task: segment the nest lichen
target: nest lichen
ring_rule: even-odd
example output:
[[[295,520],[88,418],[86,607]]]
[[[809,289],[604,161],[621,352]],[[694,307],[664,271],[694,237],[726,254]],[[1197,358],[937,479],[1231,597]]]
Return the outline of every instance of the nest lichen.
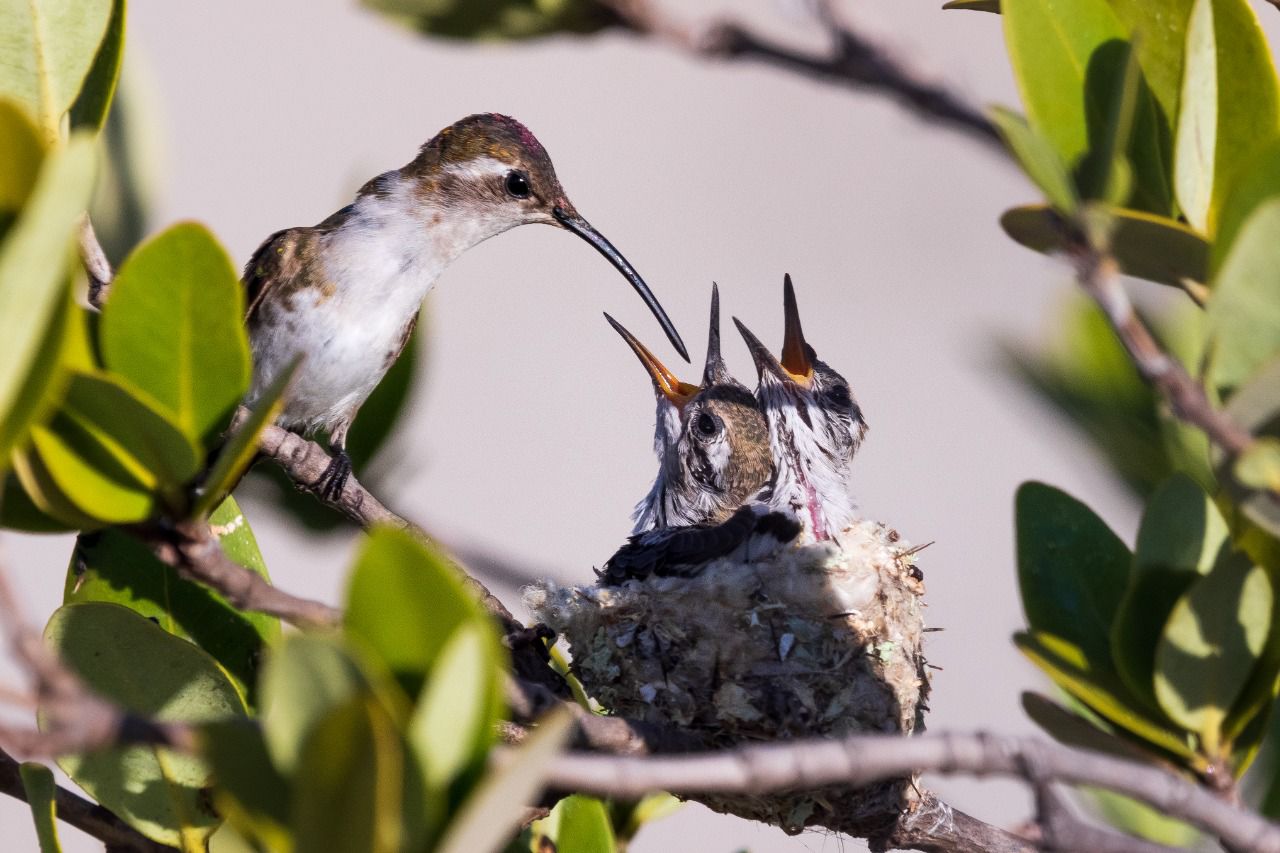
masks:
[[[534,615],[566,638],[573,656],[573,670],[591,695],[612,712],[635,719],[675,725],[702,738],[708,746],[873,732],[908,734],[922,730],[928,684],[923,655],[923,581],[912,550],[883,524],[860,520],[831,542],[785,547],[766,559],[723,559],[710,563],[692,578],[652,578],[615,587],[561,587],[547,581],[526,590],[526,602]],[[812,824],[868,836],[910,804],[912,780],[902,779],[858,789],[839,788],[764,796],[698,797],[713,809],[771,823],[794,833]]]

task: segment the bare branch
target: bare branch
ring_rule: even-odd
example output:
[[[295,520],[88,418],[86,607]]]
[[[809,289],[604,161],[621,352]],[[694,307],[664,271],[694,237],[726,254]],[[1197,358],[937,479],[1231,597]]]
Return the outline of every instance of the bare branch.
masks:
[[[817,3],[818,18],[831,37],[832,49],[826,54],[811,54],[773,41],[735,22],[725,21],[705,25],[696,31],[673,23],[652,0],[600,0],[601,4],[612,10],[629,30],[693,54],[709,58],[756,60],[831,84],[888,95],[918,118],[964,133],[1004,153],[998,132],[982,112],[940,81],[929,80],[839,18],[829,2]]]
[[[1232,456],[1238,455],[1252,445],[1254,438],[1224,413],[1211,404],[1202,386],[1190,376],[1177,360],[1164,352],[1138,316],[1119,279],[1117,262],[1107,251],[1097,248],[1081,237],[1073,242],[1068,254],[1075,266],[1079,285],[1091,296],[1102,311],[1143,379],[1159,391],[1177,418],[1202,430],[1210,440]]]
[[[1088,824],[1076,816],[1071,807],[1050,783],[1044,782],[1036,785],[1037,823],[1043,834],[1040,846],[1045,849],[1067,851],[1088,851],[1092,853],[1175,853],[1184,848],[1176,848],[1125,835]]]
[[[82,218],[79,237],[79,245],[82,262],[88,277],[88,301],[96,310],[101,310],[109,293],[110,286],[114,276],[113,272],[87,213]]]
[[[556,788],[617,797],[633,797],[658,790],[692,793],[752,793],[815,788],[836,784],[859,786],[916,772],[1009,776],[1027,779],[1029,765],[1037,768],[1037,780],[1103,788],[1135,798],[1167,815],[1202,828],[1230,847],[1260,853],[1280,853],[1280,826],[1221,798],[1182,777],[1154,766],[1079,750],[1036,739],[979,734],[936,733],[907,738],[865,734],[840,740],[745,746],[714,753],[683,757],[634,758],[573,754],[558,757],[547,779]]]

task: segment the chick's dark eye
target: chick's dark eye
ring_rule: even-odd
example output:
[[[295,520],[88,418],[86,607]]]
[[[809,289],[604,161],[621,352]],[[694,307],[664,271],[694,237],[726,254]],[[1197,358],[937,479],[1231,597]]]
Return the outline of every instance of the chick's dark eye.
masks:
[[[844,408],[849,408],[852,404],[852,399],[848,387],[842,384],[835,385],[826,392],[826,397],[829,403]]]
[[[513,171],[508,173],[505,179],[505,187],[507,192],[513,197],[521,199],[528,198],[531,192],[528,180],[524,174],[516,171]]]
[[[716,416],[707,412],[703,412],[698,415],[694,425],[695,429],[699,435],[705,438],[713,437],[720,432],[722,425],[720,419]]]

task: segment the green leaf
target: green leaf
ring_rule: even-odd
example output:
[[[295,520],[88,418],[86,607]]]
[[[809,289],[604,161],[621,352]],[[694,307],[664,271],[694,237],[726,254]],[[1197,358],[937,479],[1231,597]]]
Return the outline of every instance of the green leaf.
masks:
[[[1030,628],[1069,640],[1080,647],[1092,667],[1110,666],[1111,655],[1108,638],[1129,579],[1130,551],[1087,506],[1058,489],[1041,483],[1029,482],[1022,485],[1016,494],[1016,515],[1019,583],[1024,607]]]
[[[50,533],[74,531],[78,526],[60,521],[40,510],[25,491],[15,473],[11,471],[0,482],[0,527],[30,533]]]
[[[1191,825],[1175,820],[1139,801],[1101,789],[1086,789],[1097,808],[1097,812],[1107,824],[1129,833],[1159,844],[1196,850],[1203,849],[1202,835]]]
[[[572,718],[567,712],[559,711],[544,718],[528,741],[518,748],[513,758],[500,769],[491,772],[472,794],[450,825],[447,834],[437,849],[437,853],[471,853],[498,849],[516,831],[527,803],[532,802],[542,788],[546,772],[552,759],[567,743],[573,728]]]
[[[1261,367],[1232,394],[1225,407],[1225,413],[1238,424],[1256,436],[1280,437],[1280,358],[1273,358]],[[1221,481],[1228,495],[1250,521],[1269,534],[1265,539],[1269,542],[1280,537],[1280,504],[1269,493],[1252,490],[1240,485],[1229,469],[1221,472]],[[1214,456],[1219,467],[1229,462],[1219,450]]]
[[[1246,0],[1196,0],[1188,22],[1185,66],[1175,144],[1174,182],[1179,204],[1193,227],[1212,235],[1216,230],[1219,210],[1237,175],[1275,136],[1280,127],[1276,75],[1265,38]]]
[[[123,55],[126,9],[125,0],[113,0],[107,29],[99,45],[93,62],[78,96],[70,108],[70,123],[73,128],[84,128],[95,132],[101,129],[106,119],[118,79]]]
[[[0,97],[0,162],[7,164],[0,174],[0,236],[4,233],[9,218],[20,210],[34,188],[41,164],[45,155],[45,146],[38,129],[23,108],[16,102]]]
[[[218,664],[201,650],[124,607],[97,602],[62,606],[54,613],[44,633],[47,642],[90,689],[140,715],[156,719],[201,723],[241,716],[246,711],[234,687]],[[136,746],[61,758],[58,765],[92,797],[148,837],[163,844],[199,846],[220,821],[207,804],[204,789],[210,784],[206,765],[192,757],[149,746]]]
[[[43,764],[27,762],[20,765],[19,771],[26,799],[33,815],[40,853],[61,853],[61,846],[57,832],[55,802],[56,784],[51,770]]]
[[[1134,693],[1156,708],[1154,681],[1156,648],[1174,606],[1191,585],[1211,569],[1227,538],[1227,526],[1213,501],[1194,480],[1183,474],[1176,474],[1159,486],[1148,501],[1139,531],[1130,582],[1111,633],[1112,655],[1119,673]]]
[[[108,448],[96,442],[94,436],[74,429],[74,425],[63,422],[57,432],[43,427],[34,427],[31,432],[31,443],[25,463],[15,456],[15,469],[24,488],[41,510],[73,526],[92,529],[106,525],[139,522],[151,517],[157,509],[156,497],[149,484],[141,482],[133,471],[124,468]]]
[[[1129,691],[1114,671],[1108,667],[1096,668],[1079,647],[1065,639],[1041,632],[1015,634],[1014,644],[1060,687],[1093,711],[1148,745],[1193,763],[1197,757],[1184,737],[1166,721],[1151,716]]]
[[[208,724],[202,728],[201,753],[209,764],[215,781],[214,800],[220,814],[244,836],[257,841],[268,850],[290,849],[291,841],[289,831],[292,793],[290,783],[273,765],[267,750],[262,727],[247,720],[230,720]]]
[[[555,808],[560,813],[558,827],[555,839],[557,849],[585,853],[613,853],[617,849],[610,819],[604,803],[598,799],[581,795],[574,795],[562,799]]]
[[[1175,606],[1155,652],[1155,690],[1161,706],[1170,717],[1188,730],[1198,733],[1204,750],[1211,756],[1221,747],[1221,727],[1264,649],[1272,617],[1274,592],[1266,570],[1253,565],[1244,555],[1225,552],[1207,575],[1197,581]]]
[[[1032,181],[1044,194],[1054,208],[1065,214],[1072,214],[1078,206],[1079,201],[1066,166],[1047,138],[1031,128],[1021,116],[1005,108],[995,107],[989,111],[989,115],[1005,142]]]
[[[181,223],[166,230],[137,249],[121,266],[102,317],[101,344],[105,365],[112,371],[122,374],[168,410],[190,437],[208,446],[227,421],[248,387],[251,366],[247,339],[243,324],[244,305],[241,285],[227,253],[207,230],[196,223]]]
[[[94,62],[96,53],[107,29],[112,7],[111,0],[10,0],[0,5],[0,55],[6,58],[0,65],[0,93],[20,101],[38,118],[47,140],[51,142],[58,138],[61,116],[70,108]]]
[[[203,485],[203,491],[192,510],[194,517],[202,515],[230,494],[256,456],[258,439],[264,429],[276,419],[284,405],[283,395],[296,370],[299,360],[295,361],[280,373],[260,396],[249,415],[225,441],[207,475]]]
[[[28,383],[42,380],[31,371],[38,364],[50,368],[39,358],[42,348],[48,350],[48,329],[67,298],[67,272],[71,258],[71,242],[78,218],[87,205],[93,177],[94,157],[92,140],[76,135],[66,146],[45,159],[30,199],[0,248],[0,340],[5,341],[5,360],[0,366],[0,414],[0,456],[0,460],[6,459],[13,446],[25,432],[28,423],[10,421],[10,414]],[[0,33],[6,32],[3,23],[6,13],[0,11]]]
[[[317,723],[332,710],[370,688],[370,682],[359,662],[336,638],[315,634],[292,634],[276,647],[265,664],[261,687],[265,741],[274,764],[286,776],[294,776],[306,740]]]
[[[1238,457],[1234,465],[1234,473],[1240,483],[1250,489],[1263,490],[1280,493],[1280,440],[1272,437],[1261,437]]]
[[[391,717],[369,694],[361,694],[336,707],[319,719],[305,742],[294,779],[293,824],[296,830],[296,849],[301,851],[322,850],[337,853],[393,853],[420,848],[426,830],[420,818],[423,795],[420,780],[415,778],[416,768]]]
[[[428,791],[444,790],[459,775],[476,771],[483,766],[501,715],[500,653],[493,632],[481,621],[461,624],[442,649],[408,726],[408,738],[423,765]]]
[[[1110,0],[1110,5],[1126,30],[1133,34],[1143,75],[1158,109],[1164,148],[1171,153],[1173,130],[1177,125],[1187,27],[1193,0]],[[1164,163],[1171,163],[1171,157],[1166,157]]]
[[[1250,163],[1245,165],[1223,202],[1219,217],[1216,235],[1212,245],[1210,266],[1211,277],[1215,277],[1229,254],[1242,227],[1249,217],[1261,204],[1280,196],[1280,139],[1268,144]]]
[[[345,630],[381,659],[411,695],[416,695],[447,641],[462,624],[488,619],[477,601],[464,587],[459,574],[445,557],[404,530],[385,527],[373,530],[357,559],[348,590]],[[414,637],[413,643],[404,642],[405,637]]]
[[[1210,380],[1219,388],[1233,388],[1245,380],[1268,359],[1280,351],[1280,267],[1280,196],[1260,204],[1244,223],[1213,284],[1213,294],[1206,309],[1212,341],[1210,349]]]
[[[1130,742],[1116,735],[1111,725],[1077,701],[1073,703],[1076,712],[1067,709],[1043,695],[1028,691],[1021,694],[1021,703],[1025,713],[1039,726],[1057,741],[1066,745],[1130,760],[1147,760],[1148,756]]]
[[[1209,245],[1201,235],[1175,220],[1134,210],[1111,209],[1114,222],[1111,248],[1118,263],[1126,274],[1178,287],[1183,278],[1201,282],[1208,278]],[[1024,246],[1044,254],[1066,249],[1064,227],[1052,210],[1042,204],[1011,208],[1002,215],[1000,223],[1010,237]]]
[[[147,546],[121,531],[110,529],[79,537],[68,570],[64,594],[64,603],[95,601],[120,604],[151,620],[170,633],[192,641],[211,655],[223,667],[250,708],[257,707],[256,687],[259,667],[268,647],[278,641],[281,633],[280,620],[262,613],[237,611],[221,596],[203,585],[181,578],[173,568],[159,561]],[[211,518],[211,528],[224,550],[235,562],[270,580],[246,517],[229,497]]]
[[[950,0],[941,7],[945,10],[957,9],[963,10],[981,11],[1000,14],[1000,0]]]

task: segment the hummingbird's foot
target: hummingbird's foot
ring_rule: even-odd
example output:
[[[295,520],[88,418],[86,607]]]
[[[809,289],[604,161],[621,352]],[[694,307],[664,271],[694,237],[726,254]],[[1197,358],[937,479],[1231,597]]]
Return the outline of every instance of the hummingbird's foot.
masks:
[[[311,484],[311,488],[323,501],[334,502],[340,498],[352,471],[352,462],[344,448],[334,447],[333,455],[328,465],[317,480]]]

